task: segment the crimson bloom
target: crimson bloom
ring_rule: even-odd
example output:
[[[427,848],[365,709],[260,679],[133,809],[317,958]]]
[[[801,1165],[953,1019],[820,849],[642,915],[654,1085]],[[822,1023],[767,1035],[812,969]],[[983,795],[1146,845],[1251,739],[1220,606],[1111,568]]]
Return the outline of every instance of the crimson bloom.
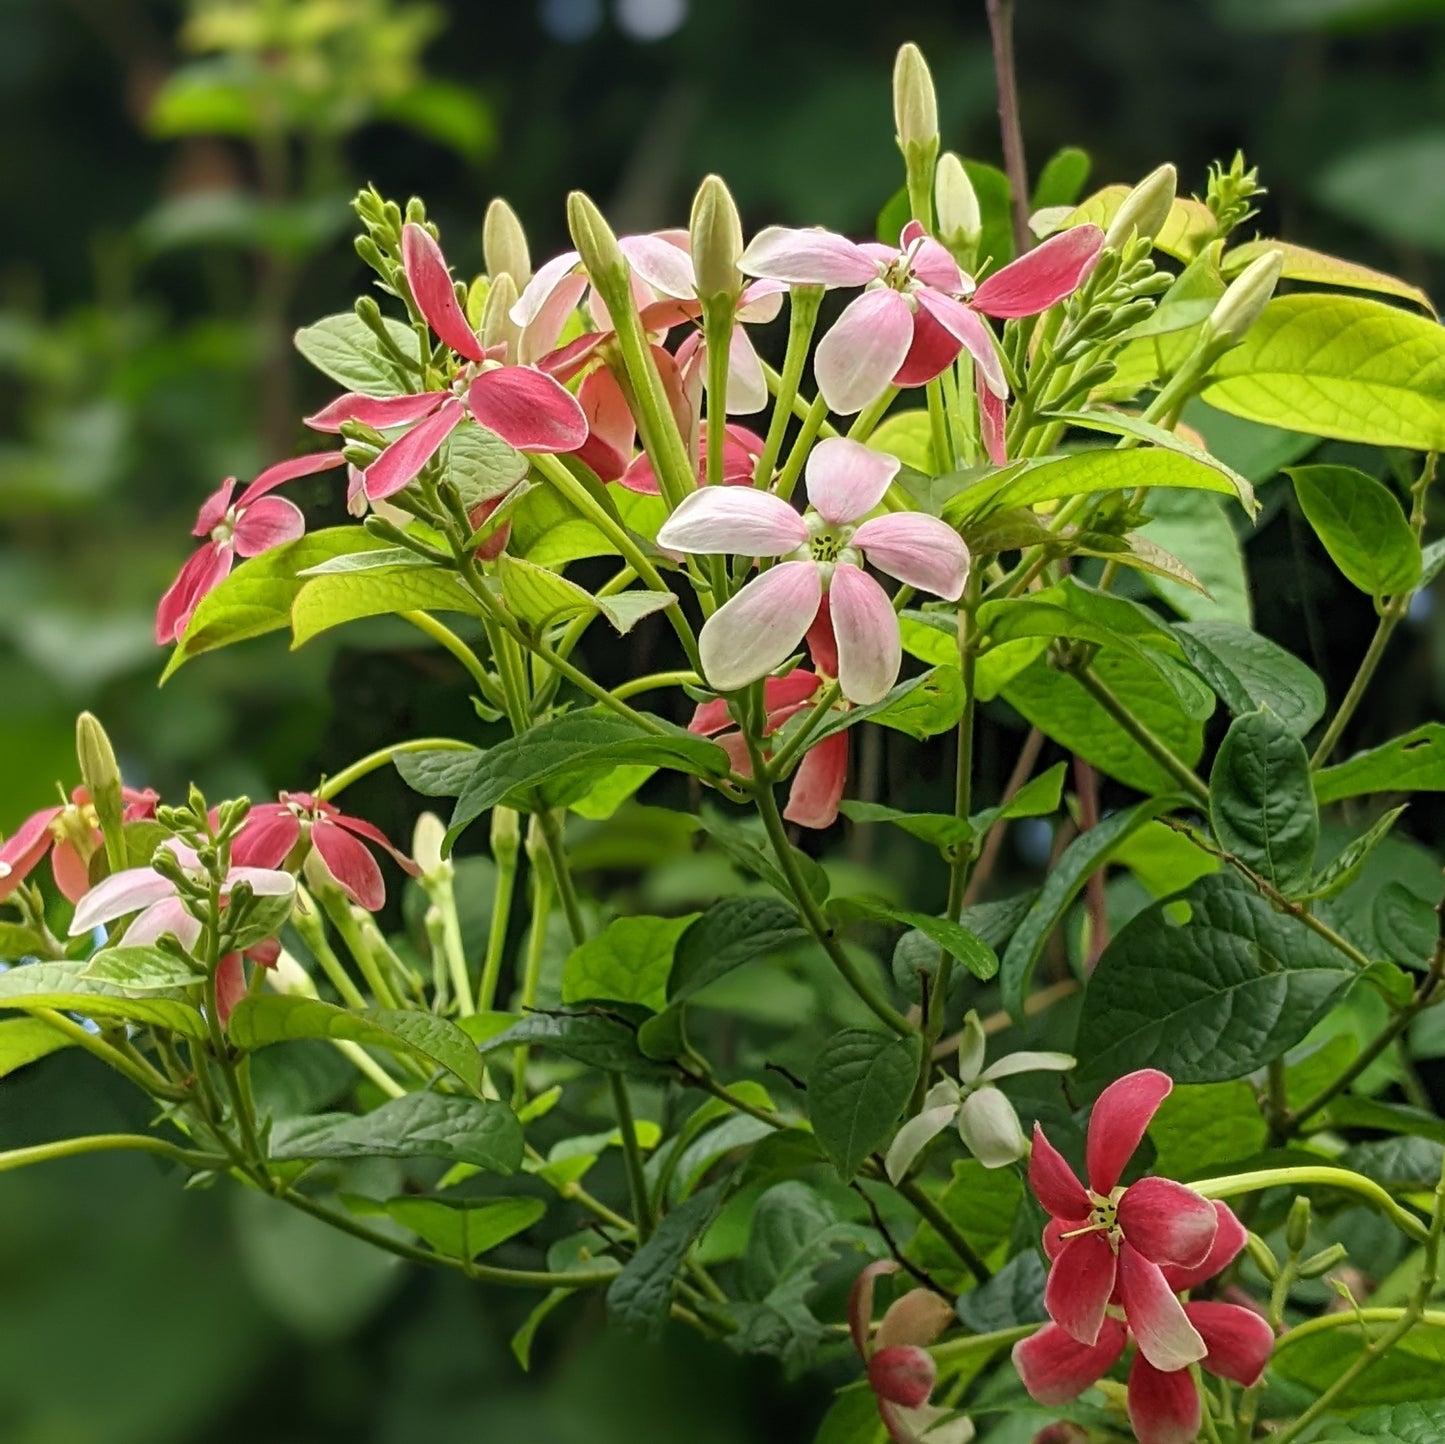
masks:
[[[368,911],[376,911],[385,903],[385,887],[379,866],[361,838],[383,849],[410,875],[420,875],[416,864],[396,848],[373,824],[343,813],[334,805],[305,792],[281,792],[278,803],[253,806],[232,846],[232,862],[245,867],[279,868],[304,836],[334,879],[351,900]]]
[[[89,890],[89,860],[104,843],[88,790],[80,785],[73,790],[70,803],[42,810],[28,817],[0,847],[0,902],[10,896],[48,853],[54,879],[61,894],[74,904]],[[159,795],[152,790],[122,787],[123,821],[136,821],[153,817]]]
[[[1116,1296],[1143,1354],[1155,1369],[1171,1373],[1205,1357],[1209,1347],[1184,1311],[1163,1269],[1196,1269],[1208,1257],[1218,1229],[1217,1214],[1209,1202],[1178,1182],[1150,1176],[1122,1189],[1118,1181],[1160,1104],[1173,1088],[1172,1079],[1158,1070],[1144,1069],[1118,1079],[1100,1094],[1089,1124],[1086,1152],[1087,1190],[1036,1123],[1029,1167],[1029,1183],[1051,1218],[1045,1230],[1045,1248],[1053,1260],[1045,1292],[1045,1305],[1052,1320],[1069,1336],[1088,1349],[1097,1346],[1105,1330],[1107,1309]]]
[[[1124,1322],[1107,1316],[1093,1346],[1082,1343],[1054,1322],[1014,1347],[1013,1360],[1027,1391],[1042,1405],[1055,1406],[1071,1400],[1102,1378],[1123,1354],[1130,1334]],[[1261,1379],[1274,1343],[1273,1330],[1259,1314],[1241,1305],[1203,1301],[1184,1303],[1181,1309],[1207,1349],[1200,1361],[1204,1370],[1249,1388]],[[1192,1444],[1201,1426],[1201,1403],[1189,1369],[1160,1370],[1140,1348],[1130,1368],[1127,1396],[1130,1419],[1140,1444]],[[1161,1271],[1171,1292],[1186,1292],[1218,1274],[1239,1254],[1246,1242],[1246,1230],[1226,1204],[1213,1203],[1217,1224],[1214,1242],[1204,1260],[1193,1268],[1165,1265]]]
[[[249,558],[301,537],[306,529],[303,514],[291,501],[268,494],[293,479],[338,467],[345,462],[340,451],[309,454],[280,462],[263,471],[232,501],[237,479],[231,476],[201,507],[192,535],[207,539],[185,564],[157,607],[155,628],[156,642],[162,646],[179,639],[184,633],[199,602],[229,574],[236,557]]]

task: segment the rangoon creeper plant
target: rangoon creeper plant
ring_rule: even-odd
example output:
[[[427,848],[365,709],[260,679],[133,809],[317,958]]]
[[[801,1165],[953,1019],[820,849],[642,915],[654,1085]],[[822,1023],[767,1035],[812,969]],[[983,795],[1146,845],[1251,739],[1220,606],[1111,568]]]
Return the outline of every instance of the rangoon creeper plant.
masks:
[[[905,183],[869,240],[768,225],[749,241],[724,183],[703,181],[687,228],[619,238],[584,194],[567,204],[575,249],[538,265],[504,201],[485,215],[485,276],[456,280],[422,204],[360,194],[358,249],[380,291],[298,333],[298,349],[343,390],[305,423],[336,441],[220,487],[199,511],[196,550],[157,609],[172,670],[214,648],[289,627],[296,644],[361,618],[396,615],[453,658],[488,738],[406,738],[278,801],[169,804],[125,785],[101,724],[79,719],[77,786],[1,846],[3,1071],[73,1046],[102,1059],[162,1106],[153,1134],[83,1137],[0,1154],[0,1170],[102,1148],[149,1150],[201,1181],[231,1178],[404,1258],[540,1297],[515,1346],[522,1364],[546,1316],[595,1288],[617,1327],[654,1335],[670,1321],[798,1369],[855,1351],[868,1387],[843,1389],[819,1440],[960,1444],[1023,1409],[1046,1444],[1135,1437],[1143,1443],[1445,1438],[1438,1271],[1445,1207],[1437,1116],[1391,1100],[1374,1069],[1445,994],[1445,942],[1429,898],[1395,894],[1387,927],[1368,873],[1398,816],[1370,799],[1445,786],[1445,737],[1437,723],[1336,764],[1333,758],[1394,630],[1445,554],[1424,542],[1435,453],[1445,439],[1445,343],[1426,297],[1401,280],[1284,242],[1236,239],[1261,189],[1241,160],[1211,172],[1202,201],[1178,196],[1173,168],[1079,199],[1088,164],[1074,151],[1049,164],[1028,207],[1017,134],[1006,179],[941,149],[926,64],[905,46],[894,79]],[[1248,527],[1260,482],[1288,490],[1347,579],[1376,600],[1378,636],[1330,720],[1318,678],[1250,627],[1235,528]],[[585,842],[688,796],[661,836],[715,857],[733,881],[684,917],[620,913],[586,886]],[[922,913],[870,892],[840,896],[796,829],[830,829],[841,814],[937,851],[947,894]],[[951,743],[952,805],[924,813],[849,794],[849,741],[859,726]],[[1221,414],[1299,434],[1386,447],[1397,487],[1326,458],[1281,481],[1208,445]],[[296,1040],[323,1040],[353,1072],[324,1111],[292,1115],[259,1106],[254,1069],[282,1069]],[[979,901],[1009,819],[1068,814],[1041,890]],[[386,767],[451,817],[422,813],[409,857],[336,799]],[[977,708],[999,699],[1035,729],[1009,787],[978,809]],[[595,627],[651,630],[666,668],[604,686],[582,650]],[[343,470],[352,524],[316,531],[281,487]],[[1089,881],[1116,861],[1152,893],[1112,937]],[[464,927],[468,844],[487,817],[493,866],[486,935]],[[787,972],[816,1000],[781,1036],[747,1002]],[[1090,944],[1043,985],[1033,978],[1050,936],[1078,909]],[[385,904],[397,870],[416,879],[421,935],[397,932]],[[1402,1268],[1383,1281],[1342,1243],[1370,1230]],[[357,1163],[396,1158],[408,1189],[369,1196]],[[1321,859],[1320,808],[1348,800],[1346,841]],[[1241,570],[1237,595],[1210,595],[1197,576],[1224,556]],[[1064,762],[1031,776],[1042,738],[1075,758],[1073,798],[1063,800]],[[1099,772],[1137,799],[1100,816]],[[733,1011],[748,1042],[719,1050],[717,1020]],[[759,331],[788,311],[780,368]],[[547,946],[554,916],[572,940],[559,972]],[[1346,1302],[1322,1307],[1322,1275]]]

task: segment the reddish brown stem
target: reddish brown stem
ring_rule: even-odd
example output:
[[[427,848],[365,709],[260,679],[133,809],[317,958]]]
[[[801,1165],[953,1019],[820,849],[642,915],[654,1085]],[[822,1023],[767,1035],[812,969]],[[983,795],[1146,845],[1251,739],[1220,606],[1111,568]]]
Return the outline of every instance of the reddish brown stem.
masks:
[[[994,67],[996,76],[1003,156],[1011,191],[1013,231],[1016,249],[1020,255],[1032,247],[1029,226],[1029,187],[1018,93],[1013,38],[1014,0],[987,0],[987,11],[992,40]]]

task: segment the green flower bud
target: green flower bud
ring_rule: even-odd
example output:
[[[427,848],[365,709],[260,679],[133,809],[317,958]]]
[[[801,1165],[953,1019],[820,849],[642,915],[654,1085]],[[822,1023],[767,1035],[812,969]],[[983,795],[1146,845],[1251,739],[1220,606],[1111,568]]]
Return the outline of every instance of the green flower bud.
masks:
[[[1251,1232],[1246,1237],[1246,1248],[1251,1259],[1265,1279],[1272,1282],[1279,1277],[1279,1264],[1273,1252],[1263,1238]]]
[[[1300,1279],[1314,1279],[1322,1276],[1347,1259],[1348,1251],[1342,1243],[1335,1243],[1313,1255],[1299,1264],[1297,1272]]]
[[[926,147],[938,145],[939,132],[936,93],[926,61],[916,44],[908,43],[900,48],[895,63],[893,82],[894,111],[897,140],[902,150],[914,145]]]
[[[77,754],[81,778],[88,791],[102,829],[106,834],[120,829],[123,809],[121,773],[110,741],[98,719],[88,711],[80,714],[77,720]]]
[[[496,273],[488,290],[479,328],[483,346],[488,348],[503,343],[509,344],[509,355],[515,356],[511,349],[519,340],[520,330],[511,319],[509,313],[518,296],[517,286],[510,271]]]
[[[1281,275],[1284,262],[1284,252],[1271,249],[1250,264],[1231,282],[1206,323],[1206,332],[1225,349],[1239,344],[1258,319],[1273,294]]]
[[[500,864],[514,865],[518,857],[520,840],[520,825],[519,814],[513,809],[499,805],[492,810],[490,839],[493,858]]]
[[[447,827],[436,814],[428,811],[421,814],[416,823],[413,836],[412,856],[420,868],[425,879],[445,875],[449,877],[453,870],[451,862],[441,856]]]
[[[617,242],[616,236],[597,206],[584,192],[574,191],[568,196],[567,211],[569,232],[591,280],[609,303],[608,289],[615,289],[620,285],[625,293],[629,268]]]
[[[1286,1244],[1292,1254],[1297,1254],[1302,1251],[1307,1242],[1311,1221],[1311,1206],[1308,1197],[1300,1195],[1295,1198],[1290,1210],[1285,1227]]]
[[[701,184],[694,199],[690,221],[690,243],[699,296],[705,300],[721,295],[735,298],[741,291],[744,282],[736,263],[743,250],[742,226],[736,205],[725,183],[717,175],[708,175]]]
[[[954,152],[946,152],[939,157],[935,173],[935,203],[938,239],[956,256],[966,254],[971,265],[982,233],[982,219],[976,191],[960,158]]]
[[[1177,193],[1177,171],[1173,165],[1167,163],[1158,167],[1136,185],[1125,198],[1106,231],[1105,248],[1121,249],[1132,235],[1152,241],[1161,231],[1169,216]]]
[[[483,230],[483,251],[487,273],[494,281],[501,275],[509,275],[518,291],[526,285],[531,276],[530,254],[524,231],[516,214],[506,201],[499,197],[492,200],[485,214]]]

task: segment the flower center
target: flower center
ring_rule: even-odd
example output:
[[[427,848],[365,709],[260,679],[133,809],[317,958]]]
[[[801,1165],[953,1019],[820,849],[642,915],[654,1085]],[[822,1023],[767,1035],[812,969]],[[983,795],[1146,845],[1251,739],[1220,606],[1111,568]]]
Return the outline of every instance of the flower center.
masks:
[[[94,805],[71,803],[49,825],[49,830],[56,843],[70,842],[88,858],[94,847],[94,834],[100,825]]]
[[[224,517],[212,530],[209,538],[219,546],[224,546],[230,544],[234,536],[235,529],[239,516],[238,508],[232,507],[226,513]]]
[[[1116,1252],[1124,1237],[1118,1222],[1118,1203],[1124,1192],[1123,1188],[1117,1188],[1107,1197],[1088,1191],[1092,1205],[1086,1225],[1059,1235],[1066,1240],[1097,1232],[1103,1232]]]

